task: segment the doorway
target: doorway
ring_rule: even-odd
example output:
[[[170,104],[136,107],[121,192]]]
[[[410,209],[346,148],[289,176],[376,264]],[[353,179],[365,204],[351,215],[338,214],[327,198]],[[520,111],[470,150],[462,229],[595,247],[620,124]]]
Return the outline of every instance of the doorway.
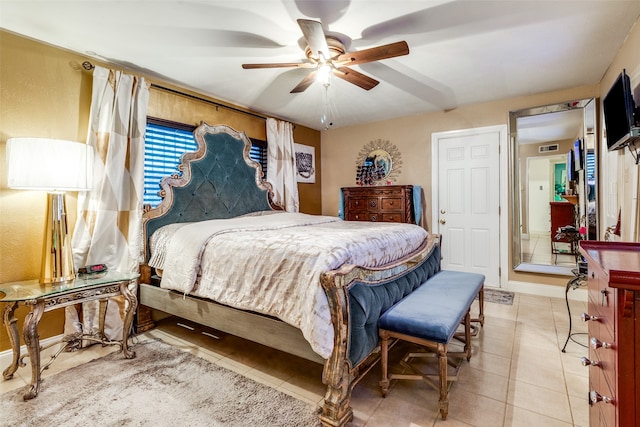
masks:
[[[508,247],[504,239],[507,225],[506,216],[501,215],[501,208],[506,202],[506,191],[501,183],[506,183],[506,161],[501,153],[506,152],[507,132],[506,126],[493,126],[456,131],[433,133],[432,138],[433,167],[432,172],[432,231],[443,236],[442,258],[442,269],[473,272],[485,275],[487,286],[499,287],[505,278],[501,277],[501,265],[506,265],[508,258]]]

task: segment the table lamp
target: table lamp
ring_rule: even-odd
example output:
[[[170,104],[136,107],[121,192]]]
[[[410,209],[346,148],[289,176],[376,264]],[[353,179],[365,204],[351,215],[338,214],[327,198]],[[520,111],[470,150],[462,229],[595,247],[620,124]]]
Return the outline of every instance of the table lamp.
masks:
[[[65,191],[86,191],[92,187],[93,148],[83,143],[45,138],[10,138],[7,142],[7,175],[9,188],[48,191],[48,197],[40,283],[55,283],[64,282],[74,279],[75,275],[72,250],[67,221],[65,198]]]

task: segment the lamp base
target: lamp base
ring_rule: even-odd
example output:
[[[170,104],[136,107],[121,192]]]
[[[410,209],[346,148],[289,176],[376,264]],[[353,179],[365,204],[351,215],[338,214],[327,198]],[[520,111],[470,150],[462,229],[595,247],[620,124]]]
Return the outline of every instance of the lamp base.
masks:
[[[65,196],[64,192],[53,192],[48,194],[46,219],[40,282],[43,283],[56,283],[69,281],[75,279],[75,274],[71,241],[68,231],[67,214],[66,209]]]

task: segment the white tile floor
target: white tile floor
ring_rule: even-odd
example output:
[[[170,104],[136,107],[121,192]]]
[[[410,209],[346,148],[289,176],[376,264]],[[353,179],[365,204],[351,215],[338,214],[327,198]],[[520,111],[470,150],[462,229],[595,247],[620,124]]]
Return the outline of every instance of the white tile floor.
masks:
[[[554,265],[571,267],[575,267],[576,263],[574,254],[553,254],[551,248],[551,239],[549,234],[531,234],[526,238],[521,238],[522,261],[526,263],[548,265]],[[558,250],[569,250],[569,243],[556,243]]]
[[[463,362],[459,378],[451,387],[449,417],[445,422],[440,419],[438,411],[438,393],[423,382],[403,381],[395,383],[386,399],[381,397],[378,386],[379,370],[376,366],[355,388],[352,401],[355,417],[351,425],[371,427],[394,426],[418,427],[433,426],[588,426],[588,371],[578,360],[587,350],[571,340],[565,354],[560,351],[568,333],[568,316],[564,299],[516,294],[513,306],[486,303],[486,323],[479,335],[473,339],[473,355],[470,362]],[[321,366],[235,337],[216,332],[220,341],[203,335],[199,328],[192,332],[175,326],[175,322],[162,321],[157,328],[139,336],[135,340],[158,338],[213,362],[314,404],[321,402],[325,389],[321,382]],[[42,376],[47,378],[56,373],[115,350],[96,345],[75,353],[64,353]],[[20,368],[13,380],[0,381],[0,393],[26,386],[30,378],[30,369]],[[585,326],[579,319],[579,314],[586,309],[586,303],[571,301],[574,331],[586,332]],[[575,340],[586,344],[586,335],[578,335]],[[3,367],[10,360],[2,358]],[[46,385],[41,392],[46,394]]]

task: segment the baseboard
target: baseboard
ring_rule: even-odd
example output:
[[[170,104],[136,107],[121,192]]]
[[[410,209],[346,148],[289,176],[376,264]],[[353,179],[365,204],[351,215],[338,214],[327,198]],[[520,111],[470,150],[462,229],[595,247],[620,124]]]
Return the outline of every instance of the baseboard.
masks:
[[[566,288],[565,286],[555,286],[536,283],[515,281],[509,281],[505,286],[500,289],[521,293],[542,296],[559,298],[563,299],[565,298]],[[585,302],[587,302],[588,295],[586,287],[582,287],[577,289],[570,289],[566,296],[570,299]]]
[[[13,357],[13,353],[12,349],[8,349],[0,352],[0,365],[3,369],[7,367],[11,364]],[[55,336],[40,340],[40,346],[44,347],[57,341],[61,341],[63,334]],[[20,355],[27,354],[27,349],[25,344],[20,347]],[[28,360],[26,364],[29,364]]]

